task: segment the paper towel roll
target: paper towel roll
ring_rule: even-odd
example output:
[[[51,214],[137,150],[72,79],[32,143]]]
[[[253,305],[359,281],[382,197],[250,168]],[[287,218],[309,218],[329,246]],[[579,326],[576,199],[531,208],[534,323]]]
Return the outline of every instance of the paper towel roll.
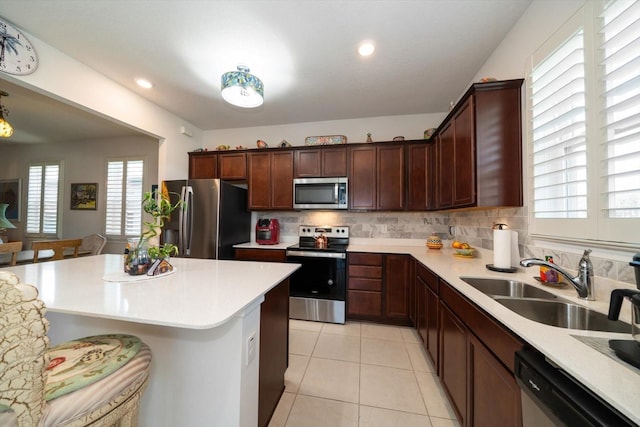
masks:
[[[493,263],[494,267],[507,269],[511,268],[512,250],[511,252],[512,235],[511,231],[497,229],[493,231],[494,261]]]

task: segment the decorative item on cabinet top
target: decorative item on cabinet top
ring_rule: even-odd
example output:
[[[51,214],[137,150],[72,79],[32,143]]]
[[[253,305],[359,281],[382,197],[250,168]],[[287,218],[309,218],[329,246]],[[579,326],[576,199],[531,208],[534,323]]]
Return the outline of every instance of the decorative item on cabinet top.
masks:
[[[321,145],[342,144],[347,144],[347,137],[343,135],[330,135],[326,136],[310,136],[305,138],[305,146]]]
[[[265,141],[261,140],[257,140],[256,144],[258,148],[268,148],[268,144]]]

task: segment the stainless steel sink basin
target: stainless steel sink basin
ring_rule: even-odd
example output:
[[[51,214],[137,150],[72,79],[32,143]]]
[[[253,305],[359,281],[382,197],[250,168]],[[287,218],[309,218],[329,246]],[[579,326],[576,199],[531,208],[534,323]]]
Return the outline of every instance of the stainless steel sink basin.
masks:
[[[460,277],[460,279],[482,292],[491,296],[498,296],[524,298],[557,299],[556,295],[546,291],[522,282],[512,280],[491,278],[465,277]]]
[[[562,301],[543,300],[537,299],[503,298],[498,297],[494,299],[507,308],[528,319],[548,325],[553,326],[570,329],[624,333],[631,333],[631,326],[625,322],[609,320],[606,315],[582,306]]]

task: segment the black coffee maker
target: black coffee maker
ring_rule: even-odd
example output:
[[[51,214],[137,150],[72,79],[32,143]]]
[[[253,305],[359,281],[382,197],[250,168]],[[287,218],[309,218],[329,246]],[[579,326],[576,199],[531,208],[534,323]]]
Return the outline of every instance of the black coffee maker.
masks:
[[[612,291],[608,318],[612,320],[617,320],[619,316],[623,300],[625,298],[629,299],[632,305],[632,318],[631,333],[634,340],[610,340],[609,345],[615,352],[618,357],[636,367],[640,368],[640,253],[634,255],[630,265],[634,267],[635,273],[636,286],[639,290],[627,289],[617,289]]]

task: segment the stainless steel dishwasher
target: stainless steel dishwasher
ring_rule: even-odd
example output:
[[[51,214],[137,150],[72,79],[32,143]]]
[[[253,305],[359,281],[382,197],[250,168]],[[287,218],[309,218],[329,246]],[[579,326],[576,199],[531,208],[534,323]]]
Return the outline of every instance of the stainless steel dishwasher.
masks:
[[[522,390],[522,403],[523,427],[571,426],[578,426],[582,427],[595,426],[609,427],[616,426],[637,426],[634,423],[598,396],[579,383],[561,369],[548,360],[540,353],[532,349],[525,349],[516,353],[515,360],[515,373],[516,379]]]

